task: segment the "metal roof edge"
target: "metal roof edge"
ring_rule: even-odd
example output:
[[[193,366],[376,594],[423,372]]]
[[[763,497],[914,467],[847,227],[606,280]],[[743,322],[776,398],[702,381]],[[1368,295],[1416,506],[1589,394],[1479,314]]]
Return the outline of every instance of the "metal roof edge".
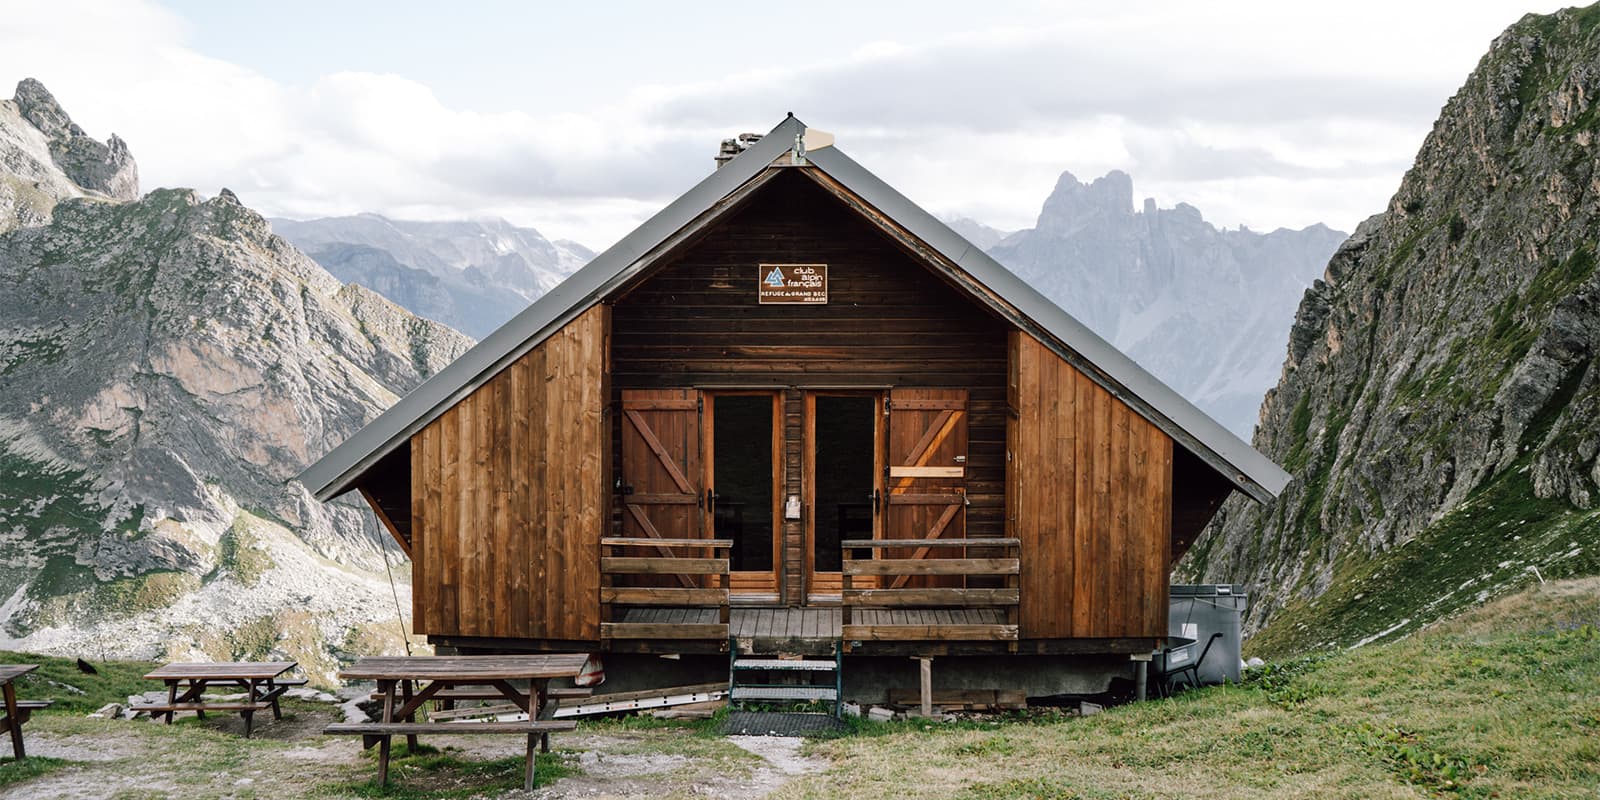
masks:
[[[804,124],[790,114],[760,141],[700,181],[700,182],[409,393],[384,412],[305,469],[297,477],[319,500],[326,501],[351,490],[359,475],[464,396],[498,372],[504,365],[554,332],[560,326],[598,300],[600,290],[642,256],[752,178],[793,147],[797,138],[804,130]]]
[[[1084,359],[1100,369],[1176,427],[1188,433],[1203,447],[1241,474],[1224,476],[1256,500],[1264,499],[1239,477],[1246,478],[1272,497],[1277,497],[1291,478],[1289,474],[1047,298],[1008,269],[834,146],[806,154],[808,160],[975,278]]]

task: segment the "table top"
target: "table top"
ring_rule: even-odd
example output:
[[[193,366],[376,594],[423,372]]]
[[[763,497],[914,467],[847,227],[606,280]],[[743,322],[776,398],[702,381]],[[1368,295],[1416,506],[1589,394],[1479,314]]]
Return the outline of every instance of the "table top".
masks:
[[[39,665],[29,664],[0,664],[0,684],[8,683],[21,676],[36,669]]]
[[[456,682],[567,677],[580,675],[588,655],[580,654],[565,654],[458,656],[374,657],[365,657],[338,673],[341,679],[369,680],[448,680]]]
[[[284,661],[280,662],[217,662],[195,663],[169,663],[145,675],[145,679],[157,680],[188,679],[226,680],[233,679],[270,679],[296,667],[298,662]]]

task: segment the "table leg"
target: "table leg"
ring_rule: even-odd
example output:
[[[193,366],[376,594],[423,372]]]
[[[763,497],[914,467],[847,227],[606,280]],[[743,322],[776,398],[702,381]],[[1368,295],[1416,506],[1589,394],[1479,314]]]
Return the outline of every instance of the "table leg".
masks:
[[[383,696],[382,722],[387,723],[394,722],[393,715],[395,708],[395,696],[396,682],[392,680],[381,680],[377,683]],[[392,736],[388,734],[382,734],[379,745],[379,779],[380,787],[387,787],[387,782]]]
[[[414,696],[413,689],[413,683],[410,681],[402,681],[402,688],[404,705],[409,706]],[[407,740],[408,754],[415,754],[418,747],[418,737],[414,734],[407,734]],[[407,716],[404,721],[409,722],[415,722],[415,717],[414,713]]]
[[[271,704],[271,708],[274,720],[277,721],[282,719],[281,709],[279,705],[279,694],[276,693],[276,687],[274,679],[269,679],[265,682],[268,693],[272,695]]]
[[[191,679],[189,689],[179,698],[184,702],[192,702],[203,707],[203,695],[209,685],[209,681],[204,679]],[[205,719],[204,707],[196,709],[197,718],[201,720]]]
[[[548,690],[548,679],[531,679],[529,685],[527,700],[527,714],[530,722],[538,720],[547,700]],[[536,754],[534,748],[535,734],[529,734],[527,747],[525,790],[530,791],[537,787],[536,774]],[[540,744],[540,752],[549,753],[549,733],[540,733],[538,737]]]
[[[531,733],[527,735],[526,760],[525,791],[532,791],[537,787],[536,768],[536,754],[535,745],[538,735]]]
[[[168,704],[173,706],[177,701],[177,691],[179,683],[178,679],[166,679],[168,691]],[[165,713],[165,724],[171,725],[175,717],[175,710],[168,709]]]
[[[21,730],[22,720],[18,710],[14,683],[8,681],[0,688],[0,692],[3,696],[4,707],[15,758],[19,761],[26,758],[24,743]]]

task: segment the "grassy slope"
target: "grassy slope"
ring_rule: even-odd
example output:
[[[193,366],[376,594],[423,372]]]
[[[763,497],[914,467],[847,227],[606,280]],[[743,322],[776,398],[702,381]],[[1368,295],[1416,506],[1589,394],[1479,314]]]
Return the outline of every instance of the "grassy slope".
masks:
[[[1337,567],[1331,588],[1313,600],[1294,600],[1273,616],[1271,622],[1247,643],[1247,653],[1269,659],[1284,658],[1302,653],[1400,637],[1440,618],[1539,581],[1600,574],[1600,509],[1576,510],[1560,499],[1535,498],[1525,464],[1500,474],[1412,540],[1375,556],[1347,555]]]
[[[1591,797],[1600,783],[1600,577],[1542,584],[1396,641],[1272,667],[1244,686],[1215,687],[1167,701],[1120,707],[1093,718],[942,725],[860,723],[856,735],[812,745],[833,764],[822,774],[801,777],[778,790],[777,797],[1160,798],[1349,797]],[[431,752],[409,757],[399,764],[399,787],[386,793],[374,789],[370,763],[285,762],[289,753],[328,745],[318,734],[328,708],[295,707],[302,730],[289,739],[275,740],[293,721],[265,726],[263,735],[249,742],[219,728],[223,720],[167,726],[82,719],[82,712],[144,688],[145,663],[100,664],[101,676],[84,679],[68,661],[0,652],[0,661],[43,660],[47,666],[24,684],[23,695],[61,697],[64,709],[35,717],[34,730],[58,741],[114,747],[120,759],[103,764],[0,759],[0,794],[63,769],[106,781],[152,760],[185,764],[193,783],[171,787],[191,797],[366,796],[427,797],[496,796],[518,782],[519,758]],[[714,734],[710,723],[688,725],[632,720],[583,725],[606,758],[649,752],[684,759],[684,779],[641,773],[635,780],[674,796],[693,796],[697,780],[749,770],[748,757]],[[264,770],[294,769],[293,784],[234,786],[240,776],[260,776]],[[571,752],[540,758],[545,778],[575,775]],[[86,690],[76,696],[63,683]]]
[[[858,736],[817,745],[836,764],[825,775],[786,786],[778,797],[828,797],[847,792],[865,797],[1072,798],[1232,797],[1594,797],[1600,771],[1600,578],[1542,585],[1394,643],[1370,646],[1283,668],[1241,687],[1214,687],[1172,701],[1122,707],[1092,718],[1062,723],[925,731],[919,726],[885,727],[881,736]]]

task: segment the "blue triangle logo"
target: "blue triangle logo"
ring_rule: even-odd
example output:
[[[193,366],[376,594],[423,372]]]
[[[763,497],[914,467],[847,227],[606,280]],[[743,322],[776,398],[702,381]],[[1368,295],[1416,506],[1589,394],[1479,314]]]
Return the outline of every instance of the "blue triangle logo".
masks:
[[[771,287],[777,288],[781,288],[785,286],[784,280],[780,268],[775,267],[764,280],[765,284]]]

